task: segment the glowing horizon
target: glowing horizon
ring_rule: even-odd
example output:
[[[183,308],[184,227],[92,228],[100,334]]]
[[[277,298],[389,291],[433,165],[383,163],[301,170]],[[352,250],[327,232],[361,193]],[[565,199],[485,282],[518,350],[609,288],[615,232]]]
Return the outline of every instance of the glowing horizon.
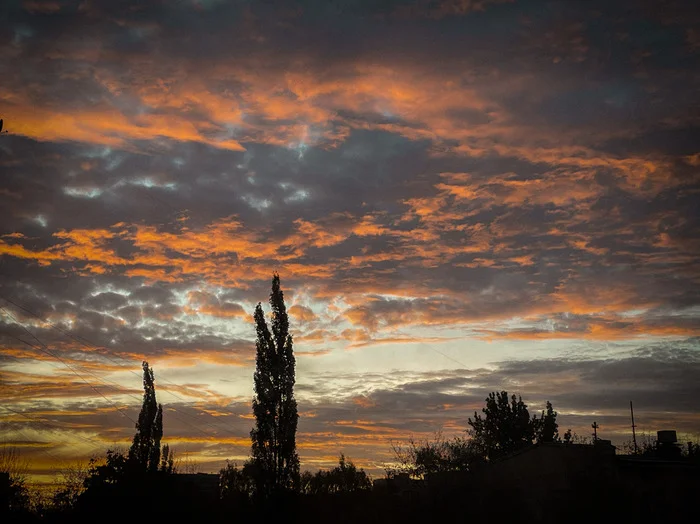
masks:
[[[2,441],[21,450],[37,478],[47,478],[51,464],[66,463],[131,442],[141,397],[140,361],[147,359],[155,370],[157,394],[165,409],[165,441],[210,472],[249,456],[256,303],[267,301],[273,270],[280,273],[294,336],[300,421],[297,439],[303,470],[332,466],[341,452],[375,475],[392,459],[391,441],[459,434],[491,390],[521,394],[534,413],[550,400],[559,414],[559,426],[587,436],[595,419],[601,436],[619,442],[630,438],[629,401],[634,400],[638,432],[674,429],[694,440],[700,432],[700,278],[698,125],[695,96],[700,49],[697,14],[681,0],[669,1],[662,12],[637,8],[632,0],[539,4],[531,0],[392,0],[388,2],[296,2],[287,6],[212,1],[140,2],[137,10],[107,1],[13,0],[0,8],[9,24],[0,39],[0,110],[6,132],[0,136],[0,326],[0,386]]]

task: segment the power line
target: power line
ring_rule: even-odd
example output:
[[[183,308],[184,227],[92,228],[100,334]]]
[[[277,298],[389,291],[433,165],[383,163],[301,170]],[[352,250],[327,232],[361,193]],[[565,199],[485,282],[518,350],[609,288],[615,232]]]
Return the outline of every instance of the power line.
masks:
[[[62,429],[43,420],[37,419],[24,412],[18,411],[7,406],[2,406],[2,408],[7,410],[28,420],[33,423],[37,424],[46,428],[48,428],[48,431],[57,432],[63,431]],[[95,440],[81,435],[77,433],[67,433],[63,432],[72,438],[81,440],[93,446],[91,453],[97,449],[101,449],[104,445],[101,443],[97,445]]]
[[[141,403],[141,399],[131,394],[121,390],[121,385],[103,378],[102,380],[95,375],[85,370],[85,368],[79,365],[75,365],[94,378],[97,382],[106,387],[110,387],[123,395],[133,399]],[[41,351],[41,347],[39,347],[11,334],[5,334],[8,336],[30,347]],[[12,355],[5,355],[7,356],[21,362],[21,359]],[[58,367],[53,364],[49,362],[54,367]],[[1,307],[0,307],[3,311],[7,311]]]
[[[0,309],[6,314],[30,336],[36,340],[40,347],[32,346],[41,351],[58,360],[67,367],[79,378],[94,391],[109,403],[126,418],[136,425],[136,421],[123,411],[111,401],[102,393],[79,374],[73,367],[60,357],[52,353],[47,346],[32,333],[22,324],[4,307],[0,307]]]
[[[31,418],[25,413],[17,411],[7,406],[2,406],[2,407],[35,423],[48,427],[50,431],[61,431],[64,429],[57,426],[50,426],[47,422]],[[42,349],[13,335],[7,334],[6,335],[35,349]],[[76,434],[69,434],[89,443],[94,444],[94,441],[89,440]],[[20,362],[23,360],[12,355],[4,355]],[[91,450],[91,453],[97,449],[102,448],[103,444],[99,444]],[[53,367],[58,368],[58,366],[50,362],[47,363]],[[126,395],[132,398],[137,398],[132,395]]]
[[[84,347],[91,349],[100,350],[109,348],[103,345],[95,343],[82,336],[74,334],[49,321],[44,319],[38,314],[1,294],[0,298],[11,304],[46,324],[55,329],[65,336],[75,341]],[[126,364],[122,365],[117,362],[107,354],[100,353],[101,356],[121,367],[133,374],[141,378],[140,374],[132,370],[129,366],[129,361],[118,355],[114,355]],[[158,380],[176,387],[186,387],[173,382],[164,377],[160,376]],[[163,390],[181,402],[186,403],[185,399],[168,390]]]
[[[85,347],[95,349],[107,349],[103,346],[99,346],[94,344],[88,344],[82,340],[88,341],[83,337],[78,337],[54,324],[47,320],[46,321],[37,314],[25,307],[13,301],[2,295],[0,295],[4,300],[25,312],[47,324],[61,333],[77,342]],[[8,312],[6,308],[0,307],[5,312],[32,337],[45,347],[45,345],[13,316]],[[176,416],[173,417],[184,424],[198,431],[207,437],[211,437],[206,433],[202,429]],[[119,364],[115,361],[102,353],[100,354],[118,366],[125,369],[140,378],[142,378],[138,373]],[[199,420],[193,415],[178,410],[172,406],[169,406],[170,409],[181,415],[195,419],[199,423],[203,422]],[[212,429],[225,431],[234,436],[240,436],[227,429],[212,425],[206,422],[203,423]],[[170,394],[185,404],[184,399],[166,389],[164,391]],[[87,372],[89,374],[99,382],[110,382],[105,379],[100,379],[91,373]],[[24,343],[41,351],[41,349],[16,337],[12,337]],[[142,400],[127,393],[121,393],[135,399],[139,402]],[[176,384],[164,379],[165,382],[177,387],[184,387]],[[121,387],[120,384],[110,383],[117,387]],[[60,360],[58,357],[49,353],[49,355]],[[213,418],[212,415],[204,411],[208,415]],[[127,416],[135,424],[137,423]],[[210,436],[216,436],[216,432],[214,434]],[[128,361],[122,358],[124,362]],[[66,365],[68,364],[62,361]]]
[[[74,340],[84,346],[89,348],[91,346],[95,349],[107,348],[93,344],[88,341],[88,345],[79,339],[88,340],[81,337],[80,338],[48,321],[44,321],[42,318],[20,305],[4,296],[0,295],[4,300],[13,305],[46,323],[66,336]],[[182,217],[187,217],[187,209],[177,209],[166,201],[150,191],[145,191],[143,194],[153,202],[159,204],[169,209],[172,214],[168,221],[173,222],[172,215],[174,215],[176,221],[181,221]],[[46,353],[60,361],[94,390],[109,402],[109,400],[103,394],[99,392],[83,378],[69,365],[59,357],[50,353],[47,346],[40,342],[38,338],[28,331],[26,327],[18,322],[10,315],[21,327],[45,349],[35,348]],[[228,429],[199,420],[196,416],[177,410],[174,406],[170,406],[171,410],[182,415],[197,420],[198,425],[202,423],[214,430],[214,437],[220,430],[235,436],[240,436]],[[136,375],[140,377],[140,375],[131,369],[121,365],[101,351],[100,355],[110,361]],[[183,404],[188,404],[183,398],[169,390],[163,389],[164,391]],[[172,386],[181,388],[186,387],[170,381],[160,376],[160,380]],[[206,435],[200,428],[189,423],[175,416],[176,419],[196,429]],[[214,420],[216,418],[210,413],[206,411],[201,411]],[[131,417],[120,411],[120,413],[136,424]],[[32,347],[36,347],[20,339],[17,340]],[[88,373],[100,383],[100,379],[94,375]],[[177,0],[178,3],[182,3],[186,0]],[[124,362],[128,362],[121,357],[119,357]],[[103,382],[107,382],[105,378]]]
[[[49,321],[44,319],[36,313],[0,294],[0,298],[4,300],[48,325],[59,332],[77,342],[84,347],[97,350],[104,349],[108,349],[106,346],[94,343],[82,336],[72,334],[70,331],[64,329]],[[140,378],[142,376],[128,367],[128,361],[122,357],[116,355],[121,361],[127,363],[126,365],[121,365],[108,355],[104,353],[100,353],[101,356],[121,367]],[[182,385],[174,383],[161,376],[159,379],[161,381],[177,387],[185,387]],[[174,397],[184,403],[185,400],[172,392],[164,390]]]
[[[454,362],[458,364],[464,368],[465,369],[469,369],[469,366],[454,358],[441,351],[437,350],[435,347],[430,344],[425,343],[426,346],[433,351]]]
[[[18,433],[21,436],[29,443],[30,442],[37,444],[51,444],[50,442],[42,441],[36,441],[27,436],[23,431],[17,428],[13,428],[11,431]],[[44,453],[48,456],[55,461],[56,464],[61,464],[62,460],[48,450],[43,447],[39,446],[38,449],[40,452]]]
[[[97,350],[104,349],[108,349],[104,345],[96,344],[82,336],[74,334],[47,320],[45,320],[36,313],[1,294],[0,298],[11,304],[55,329],[65,336],[77,342],[84,347]],[[432,344],[424,343],[426,347],[432,351],[452,361],[468,370],[469,366],[457,359],[435,348]],[[139,377],[141,375],[125,366],[101,351],[100,356],[105,358],[120,367]],[[234,436],[239,436],[230,430],[204,422],[210,428],[217,431],[222,430]],[[196,416],[178,410],[172,406],[169,406],[170,409],[182,415],[195,419],[199,423],[204,421],[198,420]],[[186,401],[178,395],[166,389],[162,390],[169,394],[184,404]],[[185,387],[168,380],[164,377],[160,377],[160,380],[176,387]],[[179,418],[175,417],[178,420],[194,428],[203,433],[201,428],[194,426]],[[129,362],[118,355],[114,355],[125,364]],[[214,418],[210,413],[203,411],[207,415]],[[131,395],[125,393],[125,395],[135,398]],[[22,342],[27,343],[18,338]],[[215,432],[213,436],[217,436]]]
[[[205,432],[200,428],[176,416],[174,416],[175,419],[192,428],[198,431],[208,438],[212,436],[216,437],[216,434],[210,435]],[[127,393],[122,393],[125,395],[140,402],[141,402],[141,399]],[[33,348],[41,350],[42,349],[31,344],[21,340],[22,339],[17,339]],[[112,382],[110,383],[115,385],[111,388],[119,391],[116,387],[120,387],[119,385]],[[182,414],[186,414],[179,411],[174,408],[170,408],[176,412]],[[121,411],[117,406],[113,406],[116,410]],[[103,384],[107,387],[110,387],[105,384]],[[103,398],[107,399],[106,398],[103,394]],[[109,381],[103,380],[105,382]],[[95,377],[98,381],[97,377]],[[12,337],[15,338],[17,337]],[[134,419],[129,419],[132,420]]]
[[[66,336],[74,340],[85,347],[96,349],[107,349],[102,346],[92,345],[87,344],[69,332],[55,325],[48,321],[45,322]],[[141,378],[141,375],[123,365],[120,364],[106,355],[102,353],[100,354],[118,366]],[[36,314],[16,303],[0,295],[0,297],[11,303],[17,307],[36,317],[44,322],[44,320]],[[199,420],[196,416],[183,412],[172,406],[169,406],[170,409],[184,416],[187,416],[195,420],[199,423],[203,422]],[[222,430],[227,432],[234,436],[238,436],[230,430],[216,426],[211,425],[210,423],[204,422],[205,426],[206,425],[215,430]],[[186,402],[183,398],[164,388],[163,391],[171,395],[185,404]],[[201,429],[177,417],[174,418],[200,431]],[[184,386],[177,384],[162,378],[163,381],[177,387],[184,387]],[[213,416],[205,411],[203,412],[213,418]],[[131,395],[125,393],[128,397],[135,398]],[[123,362],[127,362],[126,360],[120,357]],[[97,381],[101,380],[92,375]],[[142,399],[135,399],[140,403]],[[20,339],[17,340],[26,343]],[[106,378],[102,380],[106,382]]]

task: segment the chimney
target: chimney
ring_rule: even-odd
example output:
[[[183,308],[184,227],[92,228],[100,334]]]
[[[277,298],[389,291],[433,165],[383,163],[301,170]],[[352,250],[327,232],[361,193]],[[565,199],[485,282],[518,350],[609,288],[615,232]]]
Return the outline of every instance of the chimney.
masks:
[[[657,440],[656,453],[657,457],[667,459],[679,459],[681,456],[681,450],[677,443],[677,434],[675,430],[661,430],[657,432]]]

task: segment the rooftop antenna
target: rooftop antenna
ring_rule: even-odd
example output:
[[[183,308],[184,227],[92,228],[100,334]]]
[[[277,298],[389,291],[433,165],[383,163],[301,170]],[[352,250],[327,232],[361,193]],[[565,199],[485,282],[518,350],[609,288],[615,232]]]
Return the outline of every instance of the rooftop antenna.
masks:
[[[636,431],[635,429],[636,427],[634,419],[633,404],[631,400],[630,402],[631,419],[632,423],[632,433],[633,441],[634,453],[637,454],[638,452],[638,448],[636,438]]]
[[[593,428],[594,432],[593,434],[594,438],[594,445],[597,441],[597,430],[599,427],[599,426],[595,420],[591,426]]]

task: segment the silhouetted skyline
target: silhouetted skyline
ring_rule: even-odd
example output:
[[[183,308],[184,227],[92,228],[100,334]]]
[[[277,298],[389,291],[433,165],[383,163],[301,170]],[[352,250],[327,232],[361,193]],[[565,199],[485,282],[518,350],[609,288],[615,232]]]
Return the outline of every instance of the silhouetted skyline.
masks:
[[[629,401],[633,399],[638,435],[672,428],[696,438],[700,430],[700,291],[698,93],[700,12],[693,2],[481,0],[288,2],[12,0],[1,5],[0,62],[0,386],[0,441],[16,446],[39,473],[49,474],[51,465],[130,445],[141,404],[141,361],[152,364],[168,443],[179,454],[199,463],[200,471],[219,471],[226,458],[242,462],[249,456],[255,355],[254,305],[267,300],[273,270],[282,278],[294,344],[299,421],[296,442],[302,471],[335,467],[342,452],[368,472],[377,474],[392,457],[390,441],[460,434],[490,391],[515,391],[536,414],[552,401],[561,427],[588,436],[595,420],[600,437],[618,442],[631,438]]]

